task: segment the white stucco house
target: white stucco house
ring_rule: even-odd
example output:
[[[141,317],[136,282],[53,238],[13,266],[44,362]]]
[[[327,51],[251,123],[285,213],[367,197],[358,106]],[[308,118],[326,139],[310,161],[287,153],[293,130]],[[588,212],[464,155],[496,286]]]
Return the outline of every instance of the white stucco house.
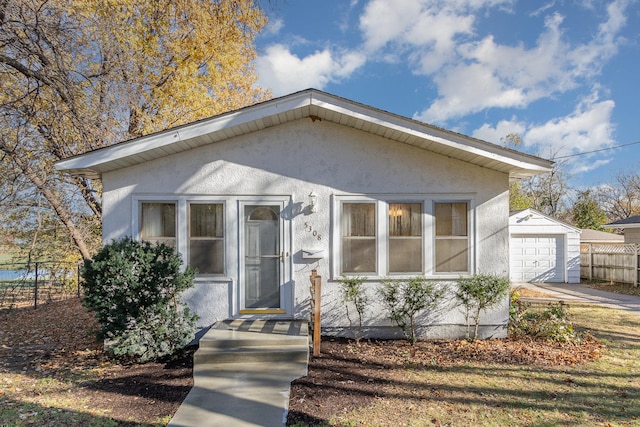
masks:
[[[540,282],[563,283],[580,283],[580,229],[543,214],[533,209],[511,212],[509,223],[510,241],[510,278],[512,282]]]
[[[459,277],[481,273],[509,274],[509,181],[550,171],[552,162],[311,89],[59,161],[56,168],[72,174],[103,180],[103,242],[128,236],[171,244],[198,272],[195,288],[185,295],[186,302],[199,314],[202,328],[227,318],[309,318],[309,275],[314,268],[322,278],[322,331],[339,334],[348,324],[340,295],[339,278],[354,275],[366,278],[365,286],[372,301],[364,319],[370,336],[398,336],[398,330],[391,327],[375,291],[383,278],[423,276],[451,290]],[[464,314],[450,296],[439,310],[424,315],[422,336],[441,337],[463,336],[466,332]],[[505,303],[483,317],[482,336],[505,336],[509,305]]]

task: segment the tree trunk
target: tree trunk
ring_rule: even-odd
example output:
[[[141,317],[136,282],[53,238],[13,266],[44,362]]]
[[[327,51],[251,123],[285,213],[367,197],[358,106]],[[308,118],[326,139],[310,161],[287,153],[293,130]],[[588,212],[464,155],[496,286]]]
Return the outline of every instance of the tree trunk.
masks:
[[[7,150],[3,150],[8,157],[19,167],[30,181],[42,194],[47,200],[57,215],[68,231],[78,250],[84,259],[91,259],[91,253],[86,242],[84,237],[72,221],[70,212],[65,206],[61,199],[57,196],[53,189],[48,186],[45,180],[40,177],[30,166],[27,161],[20,156],[18,152]]]

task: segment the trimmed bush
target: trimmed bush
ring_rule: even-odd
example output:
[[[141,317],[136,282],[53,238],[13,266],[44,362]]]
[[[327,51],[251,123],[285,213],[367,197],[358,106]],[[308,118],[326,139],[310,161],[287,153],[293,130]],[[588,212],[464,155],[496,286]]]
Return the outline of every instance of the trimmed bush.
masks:
[[[363,333],[362,329],[363,325],[363,319],[365,311],[369,303],[368,297],[363,287],[363,284],[366,278],[358,277],[342,277],[339,283],[341,288],[342,300],[345,305],[346,315],[350,325],[350,329],[356,342],[359,343]],[[354,323],[349,308],[352,305],[358,316],[357,330],[354,326]]]
[[[187,345],[194,337],[196,316],[179,303],[179,293],[193,286],[194,272],[191,268],[181,271],[181,257],[170,246],[136,241],[130,238],[125,238],[104,246],[92,260],[85,260],[82,271],[84,294],[83,304],[94,312],[101,326],[101,337],[109,343],[107,348],[112,354],[138,362],[144,362],[172,354]]]
[[[422,277],[415,277],[407,280],[399,279],[390,279],[384,280],[380,289],[379,293],[387,309],[389,319],[401,328],[406,338],[412,345],[416,343],[417,339],[416,328],[416,317],[419,312],[425,310],[432,310],[438,307],[444,295],[444,290],[440,288],[435,284],[427,281]]]
[[[458,280],[458,288],[455,294],[458,301],[464,306],[466,311],[467,335],[468,340],[470,337],[470,318],[473,318],[474,324],[474,333],[473,338],[477,339],[480,320],[480,316],[482,312],[499,304],[507,294],[510,286],[510,282],[508,278],[486,274],[482,274],[467,278],[462,278]]]

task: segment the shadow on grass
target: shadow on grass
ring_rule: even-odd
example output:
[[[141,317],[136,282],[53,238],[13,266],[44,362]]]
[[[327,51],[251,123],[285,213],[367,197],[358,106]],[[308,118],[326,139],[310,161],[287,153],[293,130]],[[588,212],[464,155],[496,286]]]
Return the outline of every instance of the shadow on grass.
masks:
[[[146,427],[164,426],[165,422],[151,423],[143,423],[125,420],[103,415],[92,414],[87,412],[73,411],[64,408],[50,407],[32,403],[15,400],[4,397],[0,399],[0,425],[4,426],[27,425],[54,426],[83,426],[106,427],[118,426],[131,427],[135,426]]]

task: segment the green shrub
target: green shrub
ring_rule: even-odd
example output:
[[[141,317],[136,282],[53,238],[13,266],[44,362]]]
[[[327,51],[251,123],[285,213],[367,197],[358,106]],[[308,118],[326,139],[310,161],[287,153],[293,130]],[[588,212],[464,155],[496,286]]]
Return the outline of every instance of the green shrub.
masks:
[[[187,345],[194,337],[196,316],[179,303],[179,293],[193,286],[194,271],[189,268],[181,272],[181,257],[170,247],[163,244],[157,245],[125,238],[104,246],[92,260],[85,260],[82,271],[84,294],[83,304],[94,312],[101,326],[101,335],[109,344],[106,348],[115,355],[139,362],[143,362],[172,354]]]
[[[354,339],[359,343],[362,336],[362,328],[364,313],[369,302],[368,298],[363,288],[364,278],[358,277],[342,277],[340,281],[342,299],[345,305],[346,313]],[[349,307],[352,306],[354,307],[358,316],[358,321],[357,330],[354,326]]]
[[[556,342],[572,342],[580,340],[580,336],[575,330],[570,320],[569,315],[568,306],[562,302],[552,303],[548,304],[544,310],[540,311],[531,311],[531,304],[520,301],[517,291],[511,293],[509,332],[514,335],[524,335],[539,339]]]
[[[481,313],[486,310],[499,304],[507,294],[510,286],[510,282],[508,278],[487,274],[482,274],[467,278],[462,278],[458,280],[458,288],[455,293],[455,297],[465,308],[467,328],[467,339],[470,339],[470,316],[474,321],[474,334],[473,338],[477,339]]]
[[[426,310],[432,310],[436,308],[444,296],[444,290],[440,288],[434,283],[427,282],[425,278],[421,277],[415,277],[407,280],[399,279],[388,279],[383,281],[379,293],[389,314],[389,318],[392,322],[401,327],[403,333],[409,342],[413,345],[417,340],[415,316],[421,311]]]

